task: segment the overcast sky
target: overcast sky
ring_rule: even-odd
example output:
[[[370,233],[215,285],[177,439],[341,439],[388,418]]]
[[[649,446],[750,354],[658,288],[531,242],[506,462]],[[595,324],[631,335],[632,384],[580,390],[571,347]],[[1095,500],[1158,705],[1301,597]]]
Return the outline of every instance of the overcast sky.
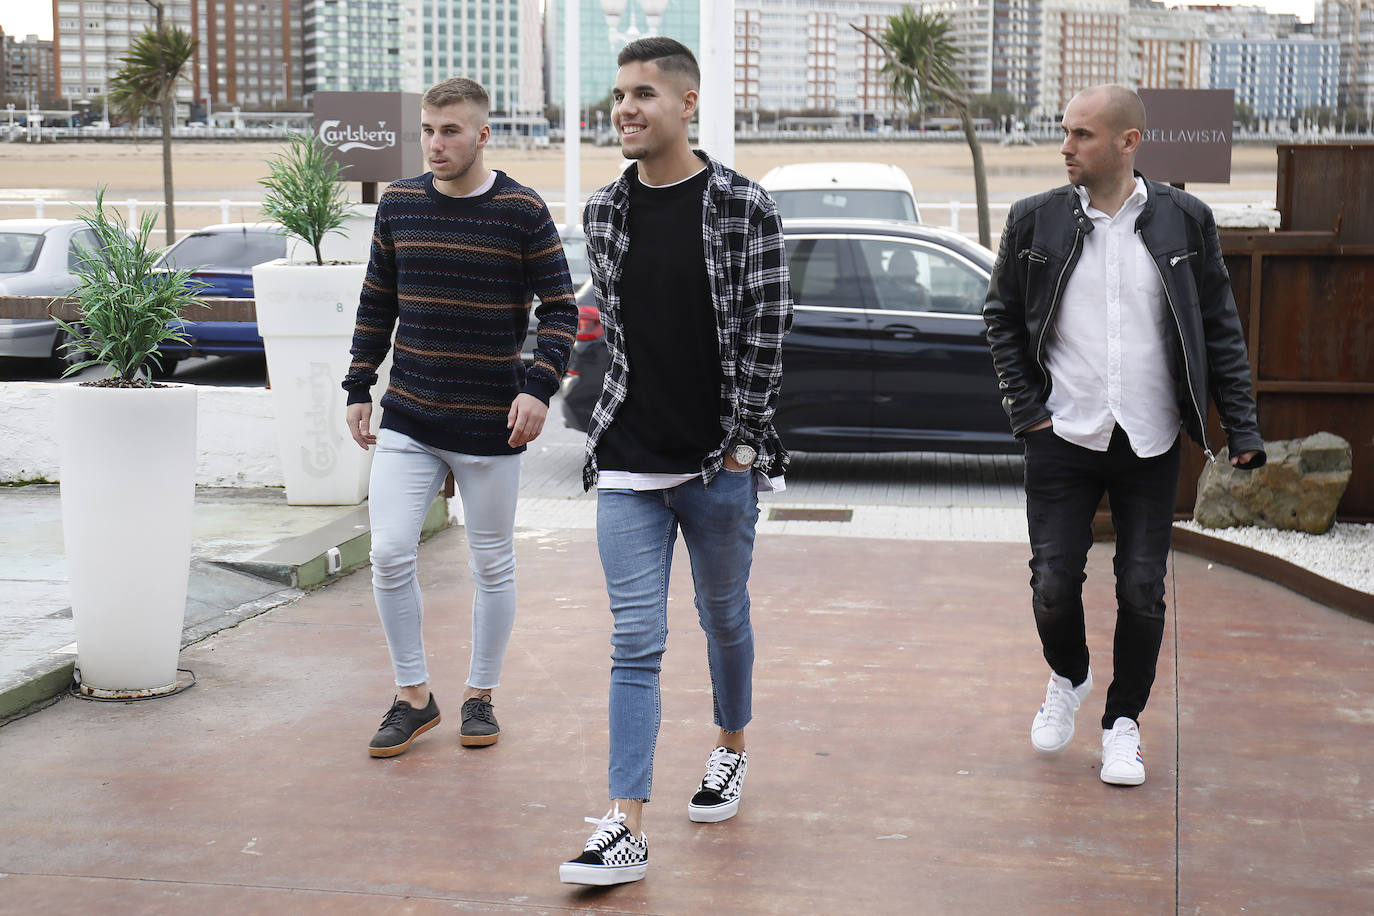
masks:
[[[22,38],[29,34],[36,34],[43,39],[52,39],[52,5],[35,2],[6,2],[8,9],[0,15],[0,26],[7,34]],[[1236,5],[1257,5],[1266,7],[1275,12],[1296,13],[1305,21],[1311,21],[1314,0],[1250,0],[1250,2]],[[1226,0],[1213,0],[1223,5],[1229,5]],[[1182,4],[1166,1],[1169,6]],[[582,0],[583,4],[596,0]]]

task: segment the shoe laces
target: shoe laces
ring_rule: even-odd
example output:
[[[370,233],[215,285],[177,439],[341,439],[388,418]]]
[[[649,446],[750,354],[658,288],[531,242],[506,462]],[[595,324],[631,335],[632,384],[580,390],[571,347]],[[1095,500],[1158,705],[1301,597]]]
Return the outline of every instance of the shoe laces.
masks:
[[[1072,687],[1064,687],[1056,680],[1052,679],[1048,687],[1043,705],[1046,723],[1050,725],[1055,725],[1063,720],[1071,719],[1081,703]]]
[[[702,788],[715,792],[719,794],[725,787],[738,765],[741,755],[725,747],[717,747],[711,753],[708,759],[706,773],[702,782]]]
[[[584,817],[585,822],[595,825],[596,828],[588,839],[583,851],[602,852],[626,830],[623,825],[627,817],[626,813],[620,811],[617,804],[602,817]]]
[[[1104,766],[1116,763],[1135,764],[1140,753],[1139,729],[1133,725],[1129,727],[1114,728],[1108,731],[1104,737],[1103,762]]]
[[[392,705],[385,715],[383,719],[380,727],[384,729],[389,727],[401,725],[406,715],[413,708],[407,701],[401,701],[398,697],[393,700]]]
[[[477,719],[495,725],[496,723],[493,707],[489,700],[481,697],[473,697],[464,702],[462,709],[462,719]]]

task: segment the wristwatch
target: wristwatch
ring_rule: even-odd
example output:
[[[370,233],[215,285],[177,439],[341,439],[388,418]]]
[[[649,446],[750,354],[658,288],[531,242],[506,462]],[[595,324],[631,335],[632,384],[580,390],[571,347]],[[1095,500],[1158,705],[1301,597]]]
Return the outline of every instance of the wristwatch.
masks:
[[[742,467],[748,467],[752,465],[757,457],[757,450],[748,444],[736,444],[731,452],[731,456],[736,463]]]

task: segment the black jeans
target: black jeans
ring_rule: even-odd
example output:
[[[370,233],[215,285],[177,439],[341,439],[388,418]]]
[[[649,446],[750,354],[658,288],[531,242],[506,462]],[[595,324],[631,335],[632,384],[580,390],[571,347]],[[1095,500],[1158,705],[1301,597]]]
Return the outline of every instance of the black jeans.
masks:
[[[1092,544],[1092,520],[1104,492],[1108,495],[1116,541],[1114,565],[1118,609],[1113,648],[1113,678],[1107,696],[1102,728],[1109,730],[1117,717],[1137,719],[1147,702],[1154,679],[1165,624],[1165,579],[1180,466],[1180,444],[1177,440],[1165,454],[1144,460],[1134,455],[1124,431],[1118,426],[1105,453],[1070,444],[1048,428],[1025,435],[1025,485],[1032,556],[1030,563],[1034,614],[1045,658],[1054,672],[1079,685],[1090,670],[1082,597],[1087,554]]]

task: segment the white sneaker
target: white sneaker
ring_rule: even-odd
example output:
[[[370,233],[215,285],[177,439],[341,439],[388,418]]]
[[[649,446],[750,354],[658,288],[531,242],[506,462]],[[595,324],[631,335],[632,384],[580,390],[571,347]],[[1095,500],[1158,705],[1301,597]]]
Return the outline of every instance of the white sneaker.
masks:
[[[689,802],[689,819],[694,822],[711,823],[727,820],[737,813],[742,792],[742,784],[747,768],[747,751],[736,752],[720,745],[712,751],[708,758],[705,775],[698,789]]]
[[[1051,673],[1044,701],[1033,721],[1030,740],[1037,751],[1048,754],[1056,753],[1068,746],[1075,732],[1074,715],[1091,690],[1092,678],[1090,670],[1084,682],[1075,688],[1067,678]]]
[[[1111,730],[1104,730],[1102,740],[1102,764],[1099,776],[1104,783],[1126,786],[1141,785],[1145,780],[1145,770],[1138,726],[1136,722],[1126,717],[1117,717]]]
[[[601,818],[587,817],[585,821],[597,826],[586,842],[582,855],[559,866],[561,883],[603,886],[639,881],[645,877],[647,870],[648,848],[647,836],[641,832],[638,838],[633,837],[624,825],[626,816],[616,805]]]

